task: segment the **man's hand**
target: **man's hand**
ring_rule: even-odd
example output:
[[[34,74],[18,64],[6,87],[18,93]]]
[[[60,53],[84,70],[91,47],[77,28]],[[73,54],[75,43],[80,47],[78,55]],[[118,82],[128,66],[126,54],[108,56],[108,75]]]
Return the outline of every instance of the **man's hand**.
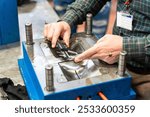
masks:
[[[56,45],[57,39],[58,41],[59,36],[63,38],[65,44],[69,47],[69,40],[71,32],[71,28],[70,28],[69,24],[64,21],[60,21],[60,22],[48,24],[45,25],[44,30],[44,36],[49,40],[52,42],[52,47],[53,49]]]
[[[108,63],[108,64],[112,64],[116,62],[117,62],[119,55],[122,50],[122,40],[123,40],[121,36],[115,35],[110,35],[108,34],[104,36],[99,40],[97,42],[94,46],[84,52],[76,57],[75,57],[74,61],[77,62],[84,61],[82,60],[89,59],[99,59]]]

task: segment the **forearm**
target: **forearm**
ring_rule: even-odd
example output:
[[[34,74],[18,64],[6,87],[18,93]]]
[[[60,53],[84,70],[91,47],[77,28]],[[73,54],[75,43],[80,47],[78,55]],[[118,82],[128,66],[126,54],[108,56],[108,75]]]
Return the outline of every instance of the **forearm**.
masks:
[[[115,21],[116,17],[116,13],[117,5],[118,0],[111,0],[111,6],[110,10],[108,23],[107,27],[106,34],[112,34]]]
[[[74,25],[81,24],[84,20],[85,22],[86,14],[90,12],[91,13],[94,15],[96,15],[101,8],[105,5],[108,0],[76,0],[73,4],[69,5],[69,8],[68,6],[67,11],[61,19],[62,20],[67,22],[72,27]]]
[[[148,48],[145,47],[150,44],[150,35],[147,36],[143,37],[134,37],[136,36],[128,37],[123,37],[123,50],[127,51],[128,55],[128,58],[145,57],[145,56],[143,55],[148,54],[150,55],[150,47]]]

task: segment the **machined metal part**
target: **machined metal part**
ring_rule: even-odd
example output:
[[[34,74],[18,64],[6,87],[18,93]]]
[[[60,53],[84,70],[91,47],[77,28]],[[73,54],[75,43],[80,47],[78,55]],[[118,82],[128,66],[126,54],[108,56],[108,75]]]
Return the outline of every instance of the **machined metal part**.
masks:
[[[46,84],[46,90],[49,91],[53,91],[54,89],[54,85],[53,72],[53,66],[51,65],[46,65],[45,68]]]
[[[68,60],[71,59],[70,53],[68,53],[73,51],[67,51],[69,50],[66,45],[58,41],[57,42],[57,46],[61,54],[58,55],[58,56]],[[58,52],[57,51],[57,53],[58,53]]]
[[[92,14],[90,13],[89,12],[86,16],[86,29],[85,27],[86,31],[87,36],[88,35],[92,35]]]
[[[73,34],[70,40],[70,48],[69,46],[70,50],[77,52],[79,54],[92,47],[97,41],[98,40],[96,36],[92,34],[93,35],[88,35],[85,33],[76,33],[78,34]]]
[[[74,51],[70,50],[68,50],[68,53],[72,55],[77,55],[78,53]]]
[[[60,67],[62,70],[68,81],[76,80],[79,79],[83,78],[86,73],[87,73],[88,69],[88,63],[86,59],[85,61],[78,63],[73,62],[75,61],[71,61],[61,62],[59,63]]]
[[[34,41],[33,43],[33,38],[32,27],[32,23],[29,22],[25,24],[25,28],[26,36],[26,44],[29,45],[33,45]]]
[[[26,46],[28,54],[29,55],[31,60],[33,61],[34,59],[34,46],[30,45],[28,45]]]
[[[64,51],[64,53],[67,59],[68,58],[69,60],[70,56],[67,51]]]
[[[67,51],[68,49],[66,45],[58,41],[57,40],[57,45],[60,50],[63,51]]]
[[[120,52],[119,60],[118,69],[118,75],[122,77],[123,76],[125,75],[126,65],[126,58],[127,52],[125,51],[121,51],[123,52]]]

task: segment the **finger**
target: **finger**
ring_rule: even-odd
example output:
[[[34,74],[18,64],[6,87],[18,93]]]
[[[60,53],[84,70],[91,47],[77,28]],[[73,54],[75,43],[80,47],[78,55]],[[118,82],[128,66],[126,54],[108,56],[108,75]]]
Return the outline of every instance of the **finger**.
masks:
[[[81,54],[76,57],[75,57],[74,61],[77,62],[79,62],[89,58],[96,53],[96,46],[94,46],[92,47]]]
[[[97,54],[92,55],[90,58],[93,59],[100,59],[101,57],[101,55]]]
[[[102,60],[107,56],[109,55],[105,53],[104,53],[100,51],[99,52],[91,56],[91,59],[98,59]]]
[[[52,40],[52,47],[53,49],[56,45],[56,43],[60,35],[61,30],[59,28],[55,28],[54,33],[53,31],[53,36],[51,42]]]
[[[48,30],[47,32],[48,28],[48,25],[45,25],[44,28],[44,37],[48,38],[47,37],[47,34]]]
[[[68,48],[69,46],[69,40],[71,31],[70,33],[70,31],[66,31],[64,34],[63,39],[65,43],[67,46]]]
[[[51,41],[53,36],[54,31],[53,27],[49,27],[47,38]]]

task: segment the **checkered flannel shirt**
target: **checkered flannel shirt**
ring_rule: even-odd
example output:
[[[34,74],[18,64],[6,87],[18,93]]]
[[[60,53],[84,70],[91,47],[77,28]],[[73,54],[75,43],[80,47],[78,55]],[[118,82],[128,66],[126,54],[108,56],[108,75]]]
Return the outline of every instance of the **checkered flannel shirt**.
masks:
[[[118,0],[117,12],[118,11],[128,11],[132,16],[133,14],[133,27],[132,31],[131,31],[118,27],[115,25],[113,30],[113,34],[120,35],[123,37],[123,49],[128,52],[127,58],[129,59],[128,62],[134,66],[139,67],[144,67],[145,64],[149,64],[150,67],[150,63],[145,63],[146,54],[150,56],[150,0],[132,0],[132,2],[131,2],[128,10],[127,10],[125,5],[124,4],[126,0]],[[76,0],[74,3],[69,6],[67,11],[63,17],[60,19],[69,23],[70,26],[76,25],[82,23],[85,19],[88,12],[92,13],[94,16],[101,9],[108,0]]]

